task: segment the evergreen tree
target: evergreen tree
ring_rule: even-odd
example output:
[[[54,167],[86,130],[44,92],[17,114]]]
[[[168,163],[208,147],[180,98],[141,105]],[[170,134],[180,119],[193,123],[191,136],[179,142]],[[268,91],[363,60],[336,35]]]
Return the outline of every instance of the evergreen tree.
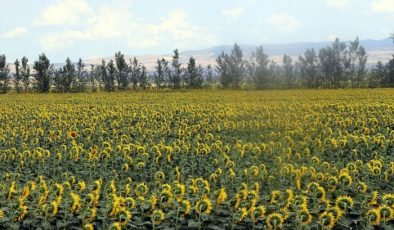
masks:
[[[127,89],[129,85],[129,80],[127,75],[129,67],[127,64],[123,54],[120,51],[116,53],[115,54],[116,69],[117,68],[116,76],[118,84],[118,89],[123,90]]]
[[[319,85],[319,60],[314,49],[307,49],[304,54],[303,56],[299,56],[300,73],[303,84],[304,85],[308,88],[317,88]]]
[[[35,82],[35,88],[40,92],[44,93],[49,92],[50,88],[51,72],[52,68],[49,60],[44,53],[42,53],[37,61],[34,62],[34,66],[33,67],[36,73],[34,74]]]
[[[6,57],[3,53],[3,55],[0,55],[0,93],[2,93],[4,94],[8,92],[9,86],[9,75],[10,71],[9,66],[6,62]]]
[[[283,58],[283,71],[285,83],[285,87],[287,88],[291,88],[294,80],[294,65],[292,64],[292,60],[290,56],[286,55],[284,55]]]
[[[25,57],[23,57],[21,61],[22,64],[20,72],[22,84],[25,92],[28,92],[30,81],[30,68],[28,64],[28,59]]]
[[[175,49],[174,51],[174,55],[173,55],[171,64],[172,68],[171,73],[169,76],[169,84],[172,85],[172,88],[177,89],[181,87],[182,73],[181,62],[180,64],[179,58],[179,54],[178,49]]]
[[[165,59],[163,57],[162,60],[158,59],[157,61],[156,72],[154,75],[154,79],[155,83],[158,88],[162,88],[165,80],[165,74],[163,68],[163,61],[165,61]]]
[[[267,88],[269,83],[269,77],[270,75],[268,67],[269,62],[268,55],[264,53],[263,47],[261,46],[260,45],[252,55],[251,60],[248,66],[249,72],[251,76],[256,88],[259,89]]]
[[[203,80],[201,71],[202,67],[201,66],[197,67],[196,65],[195,58],[191,57],[190,57],[189,61],[187,64],[187,70],[185,76],[185,81],[188,87],[191,88],[201,88],[203,83]]]
[[[138,84],[140,80],[142,69],[141,63],[139,63],[136,57],[134,57],[132,62],[130,59],[130,66],[129,70],[130,78],[130,82],[131,82],[134,89],[137,89],[138,85]]]
[[[14,80],[14,86],[17,93],[20,93],[22,91],[21,82],[20,66],[20,62],[17,58],[16,61],[14,63],[15,67]]]

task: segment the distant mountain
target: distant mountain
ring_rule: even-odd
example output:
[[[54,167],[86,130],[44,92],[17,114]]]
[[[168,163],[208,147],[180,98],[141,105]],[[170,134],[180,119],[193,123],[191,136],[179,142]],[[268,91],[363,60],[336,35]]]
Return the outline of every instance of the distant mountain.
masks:
[[[281,64],[283,55],[290,55],[295,60],[307,50],[313,48],[317,51],[322,48],[330,45],[333,42],[304,42],[302,43],[272,44],[264,44],[263,47],[265,52],[269,55],[271,59]],[[379,59],[385,62],[391,58],[391,56],[394,52],[393,44],[391,39],[387,39],[375,40],[370,39],[366,40],[360,40],[360,44],[365,48],[368,54],[368,64],[371,65],[376,64]],[[223,52],[230,53],[233,46],[231,45],[223,45],[210,48],[198,50],[191,50],[180,52],[180,59],[183,64],[187,63],[188,59],[192,56],[196,59],[197,63],[206,66],[210,63],[213,67],[216,63],[216,58]],[[153,55],[137,56],[138,60],[147,66],[148,70],[154,70],[157,59],[163,57],[167,60],[171,60],[171,54],[164,55]],[[250,57],[257,47],[256,45],[240,44],[241,49],[246,57]],[[103,58],[107,62],[115,57],[98,57],[98,58],[83,60],[87,64],[100,64]],[[127,60],[133,58],[133,55],[125,55]]]
[[[298,60],[298,56],[303,54],[308,49],[314,48],[317,51],[322,48],[330,45],[333,42],[303,42],[301,43],[269,44],[263,44],[264,51],[268,54],[271,60],[273,60],[279,64],[281,64],[283,55],[290,55],[294,61]],[[391,39],[386,39],[376,40],[369,39],[365,40],[360,40],[360,44],[365,48],[368,54],[368,65],[370,66],[376,64],[379,60],[386,62],[391,58],[394,52],[394,47]],[[216,66],[216,58],[223,52],[230,53],[234,45],[222,45],[205,49],[184,51],[180,53],[180,59],[184,66],[192,55],[195,58],[197,63],[205,67],[209,64]],[[137,59],[146,66],[149,71],[154,71],[157,59],[163,57],[167,60],[171,60],[173,54],[166,54],[164,55],[136,55]],[[257,47],[256,45],[240,44],[240,46],[246,58],[250,57]],[[100,64],[103,59],[107,62],[114,58],[113,56],[111,57],[100,57],[84,60],[84,62],[87,66],[91,64],[96,65]],[[125,54],[126,60],[134,58],[134,56],[130,54]],[[54,63],[55,68],[60,67],[65,63]],[[13,65],[10,63],[11,71],[13,71]]]

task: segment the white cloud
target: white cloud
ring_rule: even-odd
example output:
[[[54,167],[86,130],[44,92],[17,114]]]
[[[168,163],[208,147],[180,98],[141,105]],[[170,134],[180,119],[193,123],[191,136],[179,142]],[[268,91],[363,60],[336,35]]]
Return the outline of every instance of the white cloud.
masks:
[[[221,12],[221,14],[231,20],[238,20],[238,18],[244,14],[244,10],[243,7],[234,7],[236,8],[223,9]]]
[[[129,1],[117,1],[113,3],[100,6],[96,14],[91,16],[82,26],[77,27],[63,26],[63,28],[54,32],[45,35],[40,38],[41,45],[45,50],[64,49],[72,47],[76,42],[83,41],[101,41],[110,39],[117,42],[122,42],[127,46],[133,48],[149,48],[157,46],[168,46],[182,48],[183,46],[199,44],[203,43],[208,44],[212,44],[216,41],[214,36],[210,35],[209,31],[205,28],[199,26],[193,25],[188,22],[186,13],[180,9],[175,9],[156,23],[148,22],[144,18],[139,18],[133,15],[131,5]]]
[[[11,31],[3,33],[2,36],[2,37],[7,38],[13,38],[21,36],[27,33],[27,29],[24,27],[16,27],[11,30]]]
[[[339,10],[347,8],[349,5],[349,0],[326,0],[326,5],[330,8],[337,9],[341,9]]]
[[[56,4],[48,6],[42,13],[40,17],[36,20],[34,22],[35,25],[45,25],[58,26],[71,25],[75,25],[83,21],[83,19],[93,14],[93,10],[90,7],[85,0],[59,0]]]
[[[268,17],[267,22],[275,27],[275,29],[281,32],[286,33],[290,33],[296,30],[301,25],[300,21],[296,18],[286,13],[275,13],[277,14],[273,14]]]
[[[372,10],[377,13],[394,13],[394,1],[392,0],[372,0],[371,5]]]

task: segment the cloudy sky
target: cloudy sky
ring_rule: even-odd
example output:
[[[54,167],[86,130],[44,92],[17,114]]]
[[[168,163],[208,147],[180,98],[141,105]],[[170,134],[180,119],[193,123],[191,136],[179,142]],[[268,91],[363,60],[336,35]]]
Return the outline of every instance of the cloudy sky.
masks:
[[[161,54],[169,53],[175,48],[183,50],[207,48],[218,45],[228,45],[236,42],[246,44],[283,43],[325,41],[338,37],[344,40],[350,40],[358,36],[362,39],[382,39],[394,32],[394,0],[224,0],[113,0],[0,0],[0,53],[6,53],[9,62],[25,55],[32,60],[36,59],[39,53],[45,52],[53,62],[61,62],[68,56],[74,59],[108,56],[119,50],[130,55]]]

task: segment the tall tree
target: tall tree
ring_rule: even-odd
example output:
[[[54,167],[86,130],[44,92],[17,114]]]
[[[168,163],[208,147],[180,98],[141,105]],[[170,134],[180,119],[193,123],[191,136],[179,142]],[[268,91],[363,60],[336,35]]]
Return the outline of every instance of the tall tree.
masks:
[[[225,88],[240,88],[245,72],[245,63],[243,59],[243,53],[240,47],[235,43],[230,55],[228,55],[223,52],[220,54],[216,60],[217,64],[217,68],[220,78],[221,85]]]
[[[317,55],[314,49],[313,48],[311,49],[307,49],[304,54],[303,56],[299,56],[300,73],[303,84],[304,85],[308,88],[315,88],[319,86],[319,60]]]
[[[22,84],[25,92],[28,92],[30,81],[30,68],[28,64],[28,59],[24,56],[21,61],[22,64],[20,72]]]
[[[258,46],[253,54],[252,52],[252,56],[248,66],[249,71],[253,81],[257,89],[260,89],[267,88],[269,83],[269,77],[270,75],[268,67],[269,61],[268,55],[264,52],[263,46]]]
[[[85,65],[82,60],[80,57],[76,65],[76,74],[77,78],[75,82],[75,85],[74,90],[77,92],[83,92],[86,90],[87,84],[87,73],[85,69]]]
[[[233,88],[240,88],[245,73],[245,69],[243,57],[243,53],[240,47],[240,46],[235,43],[232,51],[231,52],[231,66],[230,64],[232,76],[232,84]]]
[[[177,89],[181,87],[182,74],[182,70],[181,65],[179,58],[179,54],[178,49],[174,49],[174,54],[172,58],[171,66],[172,68],[169,80],[169,84],[175,89]]]
[[[230,60],[230,56],[223,52],[217,57],[216,61],[217,65],[216,67],[219,74],[220,81],[221,85],[225,88],[229,88],[231,83],[231,79]]]
[[[384,81],[385,85],[386,86],[390,87],[394,87],[394,54],[391,59],[389,61],[386,66],[387,70],[387,75]]]
[[[66,60],[66,64],[63,68],[63,76],[64,80],[63,81],[63,86],[64,92],[71,92],[72,88],[76,81],[76,71],[75,66],[71,61],[69,57]]]
[[[131,82],[134,89],[137,89],[140,78],[141,73],[142,69],[141,62],[140,64],[136,57],[134,57],[132,61],[130,58],[130,66],[129,70],[130,78],[130,82]]]
[[[340,87],[340,83],[344,80],[346,55],[345,51],[346,49],[346,45],[344,42],[340,42],[338,38],[336,38],[332,45],[322,49],[319,52],[319,58],[322,72],[324,76],[325,87],[332,87],[336,88]]]
[[[129,80],[127,75],[128,69],[129,68],[124,57],[124,53],[123,55],[120,51],[116,53],[115,54],[115,61],[117,70],[116,75],[118,85],[118,89],[123,90],[127,89],[129,84]]]
[[[101,73],[100,66],[96,66],[92,64],[90,64],[90,71],[88,76],[89,76],[90,87],[92,92],[96,92],[98,87],[97,85],[100,78]]]
[[[141,72],[139,76],[139,87],[143,89],[147,89],[148,85],[147,69],[146,68],[144,65],[142,65]]]
[[[213,72],[211,64],[208,64],[206,71],[206,75],[205,80],[206,84],[208,87],[212,87],[214,84],[215,83],[214,80]]]
[[[381,62],[383,61],[378,61],[378,62],[371,70],[370,76],[368,80],[368,86],[372,88],[380,87],[384,86],[385,82],[385,79],[387,75],[387,70],[386,66]]]
[[[21,82],[20,66],[20,62],[17,58],[16,61],[14,63],[15,67],[14,80],[14,86],[17,93],[20,93],[22,91]]]
[[[114,91],[115,84],[114,81],[115,70],[115,66],[112,59],[107,65],[105,61],[106,60],[102,60],[102,63],[100,67],[101,73],[102,81],[104,85],[104,90],[107,91]]]
[[[6,57],[3,53],[3,55],[0,55],[0,93],[7,93],[9,89],[9,73],[10,71],[9,66],[6,61]]]
[[[157,61],[156,72],[154,75],[154,79],[155,83],[158,88],[162,88],[165,81],[165,75],[163,67],[163,62],[165,62],[165,60],[163,57],[162,60],[158,59]]]
[[[50,88],[50,81],[51,67],[49,59],[48,59],[44,53],[42,53],[37,61],[34,62],[34,66],[33,67],[36,73],[34,74],[35,82],[35,88],[40,92],[44,93],[49,92]]]
[[[294,65],[293,65],[291,57],[287,55],[284,55],[283,58],[283,71],[285,83],[285,87],[287,88],[291,88],[294,80]]]
[[[185,76],[185,81],[188,87],[191,88],[201,88],[203,83],[203,79],[201,74],[203,74],[198,70],[202,67],[198,68],[196,65],[196,62],[194,57],[190,57],[189,61],[187,64],[187,70]]]

